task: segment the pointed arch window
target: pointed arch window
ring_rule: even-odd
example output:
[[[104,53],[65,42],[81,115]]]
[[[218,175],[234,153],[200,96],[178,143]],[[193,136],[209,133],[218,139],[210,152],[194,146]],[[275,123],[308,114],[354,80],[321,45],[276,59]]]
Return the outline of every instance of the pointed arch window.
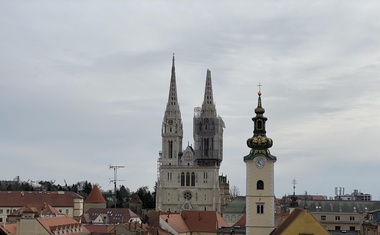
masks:
[[[195,174],[193,171],[191,174],[191,186],[195,186]]]
[[[169,158],[173,158],[173,140],[169,140],[169,144],[168,148],[170,149],[168,149],[169,153]]]
[[[190,174],[188,171],[186,174],[186,186],[190,186]]]
[[[209,138],[204,138],[203,140],[203,144],[204,156],[208,156],[209,144]]]
[[[258,180],[260,181],[257,181],[257,190],[264,190],[264,182],[262,180]]]
[[[185,186],[185,175],[183,171],[181,174],[181,186]]]

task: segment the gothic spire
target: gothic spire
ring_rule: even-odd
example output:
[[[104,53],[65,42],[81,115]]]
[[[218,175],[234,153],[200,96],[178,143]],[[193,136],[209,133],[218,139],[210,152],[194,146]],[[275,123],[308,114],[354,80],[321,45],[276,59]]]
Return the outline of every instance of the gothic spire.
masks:
[[[205,88],[204,99],[202,106],[202,115],[205,116],[216,116],[216,110],[215,105],[213,99],[212,83],[211,76],[211,71],[208,69],[207,71]]]
[[[173,117],[179,116],[180,118],[180,112],[177,95],[176,77],[175,70],[175,59],[174,54],[173,52],[172,67],[171,77],[170,84],[168,101],[166,109],[166,117],[170,116]]]

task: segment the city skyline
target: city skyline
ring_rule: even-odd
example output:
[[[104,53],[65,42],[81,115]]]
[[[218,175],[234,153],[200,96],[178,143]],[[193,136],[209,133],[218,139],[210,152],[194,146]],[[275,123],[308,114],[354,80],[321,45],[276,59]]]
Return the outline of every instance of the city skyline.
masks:
[[[337,2],[321,1],[311,3],[290,1],[276,2],[243,1],[236,3],[225,1],[195,1],[191,3],[166,1],[146,3],[135,1],[81,1],[56,2],[36,1],[0,2],[0,29],[3,35],[0,39],[0,106],[3,113],[0,118],[0,152],[1,164],[0,179],[9,180],[19,175],[22,180],[54,180],[60,184],[71,184],[84,180],[99,184],[105,190],[113,188],[113,172],[108,165],[125,165],[118,173],[119,182],[134,191],[141,186],[148,186],[151,191],[157,178],[157,160],[161,145],[161,130],[169,89],[172,56],[175,52],[178,96],[184,128],[183,147],[193,143],[192,124],[194,108],[202,104],[207,69],[211,70],[216,108],[226,125],[224,136],[224,156],[219,173],[227,175],[231,186],[236,185],[245,196],[245,165],[242,158],[250,152],[245,141],[253,135],[254,109],[257,105],[258,84],[262,84],[262,102],[265,109],[267,136],[273,140],[272,154],[278,158],[275,164],[275,193],[277,198],[293,192],[292,180],[297,179],[296,194],[304,193],[334,196],[335,187],[344,187],[348,194],[355,189],[372,194],[374,199],[380,200],[380,190],[376,188],[377,170],[380,165],[376,147],[380,131],[380,44],[377,39],[380,31],[380,3],[374,2],[359,3],[354,1]]]

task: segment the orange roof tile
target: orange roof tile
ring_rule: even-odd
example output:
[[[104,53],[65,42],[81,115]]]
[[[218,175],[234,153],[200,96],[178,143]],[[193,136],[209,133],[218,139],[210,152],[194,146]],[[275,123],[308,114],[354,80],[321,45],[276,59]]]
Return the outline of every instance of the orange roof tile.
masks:
[[[88,222],[88,220],[92,221],[94,220],[101,214],[107,215],[109,219],[109,223],[120,223],[129,222],[130,219],[135,218],[139,218],[139,216],[137,215],[132,211],[128,208],[90,208],[88,211],[81,216],[83,222]]]
[[[190,232],[190,230],[186,223],[184,219],[180,214],[171,213],[169,214],[161,214],[160,217],[172,228],[179,233],[183,233]]]
[[[83,226],[71,217],[67,216],[60,216],[56,217],[43,217],[37,218],[37,220],[45,229],[47,231],[52,234],[54,234],[54,230],[57,228],[63,227],[77,226],[82,227],[82,231],[80,232],[69,233],[74,235],[77,234],[90,234],[88,230]]]
[[[17,225],[16,223],[12,223],[10,224],[6,224],[5,227],[2,225],[0,225],[0,231],[1,231],[8,235],[15,235],[17,234],[16,227],[17,229]]]
[[[87,198],[85,199],[84,203],[106,203],[106,202],[101,192],[97,185],[94,185],[94,186],[91,191]]]
[[[245,214],[232,226],[236,226],[245,227],[246,225],[246,214]]]
[[[184,219],[190,230],[190,231],[195,232],[216,232],[218,228],[223,227],[227,227],[229,226],[221,216],[215,211],[195,211],[185,210],[181,212],[181,215]]]
[[[37,207],[41,206],[45,203],[49,204],[54,207],[73,207],[74,203],[74,199],[82,199],[83,197],[73,192],[69,191],[56,191],[52,192],[40,191],[0,191],[0,207],[22,207],[26,205]]]
[[[105,234],[109,233],[116,225],[84,225],[91,233],[98,234],[98,233]]]

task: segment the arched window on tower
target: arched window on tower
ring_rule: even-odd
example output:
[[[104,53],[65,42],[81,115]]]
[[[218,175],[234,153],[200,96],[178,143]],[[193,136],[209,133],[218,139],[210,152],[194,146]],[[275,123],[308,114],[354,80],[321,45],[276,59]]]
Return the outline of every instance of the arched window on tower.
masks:
[[[169,150],[168,148],[169,154],[169,158],[173,158],[173,140],[169,140]]]
[[[186,186],[190,186],[190,174],[188,171],[186,174]]]
[[[204,138],[203,140],[203,144],[204,156],[208,156],[209,144],[209,138]]]
[[[258,180],[260,181],[257,181],[257,190],[264,190],[264,182],[262,180]]]
[[[181,174],[181,186],[185,186],[185,175],[183,171]]]
[[[193,171],[191,174],[191,186],[195,186],[195,174]]]

